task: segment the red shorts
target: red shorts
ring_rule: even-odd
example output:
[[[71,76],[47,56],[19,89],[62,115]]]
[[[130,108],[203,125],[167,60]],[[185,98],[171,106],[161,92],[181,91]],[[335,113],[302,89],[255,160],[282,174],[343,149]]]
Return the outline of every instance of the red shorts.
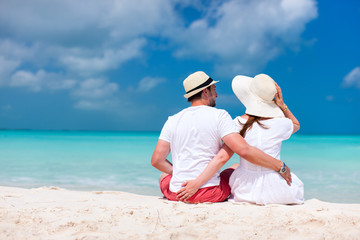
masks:
[[[231,190],[229,184],[229,179],[234,170],[235,169],[229,168],[220,173],[220,184],[216,186],[201,188],[190,198],[186,201],[191,203],[214,202],[220,202],[224,201],[230,196]],[[172,175],[168,175],[162,179],[160,183],[160,187],[161,191],[168,200],[175,201],[179,201],[176,193],[170,191],[169,188],[170,182]]]

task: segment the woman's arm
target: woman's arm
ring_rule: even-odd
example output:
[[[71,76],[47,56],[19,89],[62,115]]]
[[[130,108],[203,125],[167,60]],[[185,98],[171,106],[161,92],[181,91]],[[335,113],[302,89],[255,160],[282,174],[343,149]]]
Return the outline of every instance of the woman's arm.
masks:
[[[185,201],[196,193],[200,187],[206,183],[232,156],[234,152],[225,144],[223,146],[215,157],[210,161],[208,165],[205,169],[196,179],[187,181],[181,185],[183,188],[178,191],[177,194],[178,198],[182,201]]]
[[[281,90],[281,88],[275,82],[276,90],[277,88],[277,92],[275,95],[275,102],[283,112],[286,118],[289,118],[293,123],[293,133],[294,133],[300,129],[300,124],[296,117],[295,117],[284,102]]]

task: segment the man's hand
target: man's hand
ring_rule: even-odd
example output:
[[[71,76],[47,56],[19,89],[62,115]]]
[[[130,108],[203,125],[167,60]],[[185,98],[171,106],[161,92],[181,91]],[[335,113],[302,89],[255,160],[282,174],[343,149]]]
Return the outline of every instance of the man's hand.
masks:
[[[189,180],[182,184],[182,187],[184,187],[177,192],[177,197],[178,197],[180,201],[182,201],[186,202],[186,200],[193,196],[198,190],[201,187],[197,185],[197,181],[195,180]]]
[[[280,174],[286,181],[289,186],[291,186],[292,181],[290,168],[288,168],[287,164],[286,166],[286,172],[282,174],[280,172]]]

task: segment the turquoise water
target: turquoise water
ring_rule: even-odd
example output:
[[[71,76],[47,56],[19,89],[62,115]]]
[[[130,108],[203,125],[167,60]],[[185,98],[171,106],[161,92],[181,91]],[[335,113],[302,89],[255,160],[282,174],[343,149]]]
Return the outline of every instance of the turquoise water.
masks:
[[[158,177],[160,173],[150,165],[150,159],[158,138],[159,132],[123,132],[49,131],[14,131],[2,130],[0,134],[0,185],[22,187],[28,188],[46,186],[54,186],[77,190],[115,190],[150,195],[160,196],[161,194],[158,188]],[[331,202],[360,203],[360,136],[295,135],[283,143],[282,158],[305,184],[305,199],[315,198]],[[225,166],[238,162],[238,156],[234,156]]]

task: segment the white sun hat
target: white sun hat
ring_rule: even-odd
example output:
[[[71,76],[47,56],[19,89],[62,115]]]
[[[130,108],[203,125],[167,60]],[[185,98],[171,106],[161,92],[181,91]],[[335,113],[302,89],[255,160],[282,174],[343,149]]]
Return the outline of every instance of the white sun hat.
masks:
[[[202,71],[198,71],[190,75],[183,81],[183,85],[186,93],[183,97],[188,98],[198,93],[204,89],[218,82],[219,81],[215,81]]]
[[[281,109],[277,106],[273,100],[277,91],[275,85],[275,81],[269,76],[265,74],[259,74],[253,78],[245,76],[239,75],[235,77],[232,81],[232,87],[233,91],[237,97],[246,108],[246,114],[262,117],[278,118],[285,117]]]

